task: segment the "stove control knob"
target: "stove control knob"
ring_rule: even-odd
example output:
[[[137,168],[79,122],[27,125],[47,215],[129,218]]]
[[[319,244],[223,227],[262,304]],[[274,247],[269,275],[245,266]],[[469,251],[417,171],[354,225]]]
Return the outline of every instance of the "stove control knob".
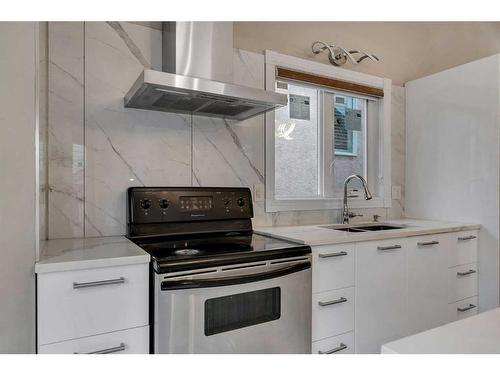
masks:
[[[145,200],[141,200],[140,204],[142,208],[146,210],[150,208],[152,203],[150,199],[143,199]]]
[[[168,200],[166,199],[162,199],[159,201],[159,205],[162,209],[166,209],[168,208],[170,204]]]
[[[224,201],[224,205],[227,206],[231,204],[231,200],[229,199],[225,199]]]
[[[239,207],[243,207],[245,204],[244,198],[241,197],[237,199],[237,204]]]

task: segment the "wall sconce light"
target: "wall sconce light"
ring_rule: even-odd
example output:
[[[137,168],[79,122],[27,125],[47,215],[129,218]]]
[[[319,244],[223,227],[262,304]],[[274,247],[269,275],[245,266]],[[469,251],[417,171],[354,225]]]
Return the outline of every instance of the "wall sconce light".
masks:
[[[322,52],[328,53],[328,58],[331,64],[335,66],[340,66],[345,64],[349,60],[354,64],[358,64],[362,61],[367,58],[371,59],[372,61],[379,62],[379,58],[375,55],[366,53],[366,52],[355,50],[348,50],[342,47],[320,41],[317,41],[312,44],[312,52],[316,55]]]

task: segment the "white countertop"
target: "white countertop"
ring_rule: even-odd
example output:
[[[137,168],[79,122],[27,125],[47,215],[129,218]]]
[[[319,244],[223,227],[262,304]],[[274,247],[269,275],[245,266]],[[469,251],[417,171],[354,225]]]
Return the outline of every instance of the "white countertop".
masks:
[[[382,354],[500,354],[500,307],[492,310],[414,335],[382,345]]]
[[[373,240],[413,236],[440,233],[481,229],[479,224],[410,219],[401,219],[381,222],[391,224],[404,225],[405,228],[386,231],[378,231],[358,233],[352,232],[346,232],[322,227],[329,224],[298,226],[264,227],[260,227],[253,229],[257,233],[288,240],[304,243],[312,246],[319,245],[334,244]]]
[[[39,261],[35,265],[35,273],[42,273],[114,266],[143,263],[148,263],[150,260],[150,255],[125,237],[121,236],[114,236],[112,237],[61,239],[48,240],[42,242]]]

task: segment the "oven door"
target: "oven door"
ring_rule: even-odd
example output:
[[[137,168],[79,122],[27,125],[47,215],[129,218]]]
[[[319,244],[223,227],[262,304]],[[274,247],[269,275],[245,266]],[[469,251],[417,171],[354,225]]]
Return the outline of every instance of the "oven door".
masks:
[[[183,277],[156,275],[155,286],[155,323],[154,331],[155,353],[311,353],[311,272],[310,257],[303,257],[299,259],[281,260],[252,264],[245,264],[209,270],[202,270]]]

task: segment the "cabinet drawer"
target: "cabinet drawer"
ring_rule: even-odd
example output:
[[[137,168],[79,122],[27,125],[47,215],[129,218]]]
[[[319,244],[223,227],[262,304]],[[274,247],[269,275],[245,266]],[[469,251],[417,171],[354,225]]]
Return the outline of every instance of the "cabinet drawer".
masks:
[[[450,296],[448,302],[451,303],[477,295],[478,289],[478,263],[472,263],[448,269],[449,285]]]
[[[132,354],[149,354],[149,326],[141,327],[77,339],[65,341],[57,343],[39,346],[38,351],[39,354]]]
[[[312,250],[313,254],[312,275],[312,285],[313,293],[353,286],[355,275],[354,271],[355,263],[354,258],[355,250],[354,252],[355,244],[344,244],[346,245],[324,246],[315,246]]]
[[[328,337],[337,335],[354,329],[354,287],[315,294],[312,297],[312,340],[315,341]]]
[[[354,332],[347,332],[347,333],[317,341],[312,343],[312,354],[354,354]]]
[[[80,270],[50,273],[38,275],[37,284],[38,331],[38,341],[40,345],[46,344],[130,328],[143,326],[148,324],[148,263],[132,265],[85,270]]]
[[[451,248],[451,253],[449,267],[466,264],[470,263],[477,262],[478,256],[478,231],[464,231],[466,232],[451,233],[450,235],[452,238],[450,242]]]
[[[450,322],[458,320],[472,316],[478,314],[478,300],[477,296],[474,296],[448,305],[449,310],[448,315],[448,321]]]

